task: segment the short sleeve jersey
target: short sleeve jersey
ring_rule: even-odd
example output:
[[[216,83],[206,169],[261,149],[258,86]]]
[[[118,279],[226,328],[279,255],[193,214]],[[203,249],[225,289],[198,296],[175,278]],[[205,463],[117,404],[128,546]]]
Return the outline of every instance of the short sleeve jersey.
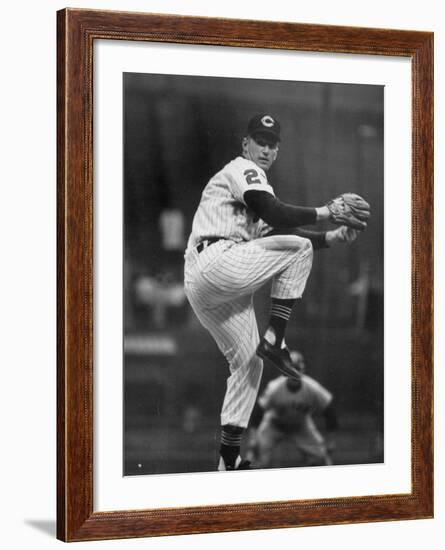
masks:
[[[318,382],[307,375],[302,375],[302,385],[299,391],[295,392],[289,391],[286,384],[286,377],[281,376],[271,381],[262,395],[259,400],[259,405],[266,411],[265,414],[269,420],[274,420],[282,426],[291,429],[299,429],[307,421],[310,416],[323,412],[332,400],[332,394]]]
[[[201,200],[193,220],[192,231],[188,243],[188,250],[206,238],[215,237],[230,239],[237,242],[248,241],[257,238],[261,235],[264,225],[263,221],[255,217],[254,213],[247,207],[244,198],[244,193],[248,190],[258,190],[267,192],[274,196],[273,189],[268,182],[265,172],[252,161],[242,157],[238,157],[225,165],[223,169],[210,179],[202,194]]]

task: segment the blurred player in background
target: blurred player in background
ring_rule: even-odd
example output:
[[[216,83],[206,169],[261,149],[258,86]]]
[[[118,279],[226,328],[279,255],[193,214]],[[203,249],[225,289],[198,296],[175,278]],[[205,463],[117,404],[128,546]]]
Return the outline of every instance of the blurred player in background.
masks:
[[[257,402],[260,408],[258,416],[263,415],[257,429],[251,429],[247,457],[254,462],[256,467],[266,468],[280,465],[280,460],[277,452],[280,448],[280,444],[287,442],[293,443],[295,450],[295,459],[294,466],[332,465],[332,455],[335,445],[335,433],[338,427],[337,415],[334,407],[332,394],[317,381],[305,374],[305,365],[304,358],[300,352],[294,350],[290,352],[292,361],[301,373],[301,379],[288,378],[281,376],[271,381]],[[313,418],[316,415],[323,415],[325,420],[327,436],[323,437],[317,428]]]

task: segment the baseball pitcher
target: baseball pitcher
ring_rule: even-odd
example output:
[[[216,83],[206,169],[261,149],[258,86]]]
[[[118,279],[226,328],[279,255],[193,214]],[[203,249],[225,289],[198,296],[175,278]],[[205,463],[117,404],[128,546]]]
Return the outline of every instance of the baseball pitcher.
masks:
[[[295,301],[302,296],[312,266],[313,250],[330,246],[337,243],[349,243],[355,239],[358,231],[365,229],[370,213],[369,204],[356,194],[346,193],[319,207],[305,207],[284,203],[277,198],[266,174],[277,158],[281,136],[279,122],[271,114],[259,114],[249,121],[246,134],[242,141],[242,154],[230,162],[212,177],[204,189],[194,218],[185,256],[185,292],[194,311],[201,323],[211,334],[228,362],[230,372],[221,413],[221,436],[219,470],[249,469],[249,463],[240,457],[240,443],[256,400],[263,369],[263,359],[266,359],[286,376],[300,378],[300,374],[292,363],[285,341],[285,329]],[[260,341],[253,305],[253,294],[272,279],[270,322],[264,336]],[[340,227],[326,232],[315,232],[295,228],[316,223],[323,220],[330,220]]]

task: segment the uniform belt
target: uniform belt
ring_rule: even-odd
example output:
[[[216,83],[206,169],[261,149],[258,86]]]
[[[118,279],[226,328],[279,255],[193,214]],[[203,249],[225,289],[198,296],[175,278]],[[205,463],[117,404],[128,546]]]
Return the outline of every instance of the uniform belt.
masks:
[[[200,253],[206,248],[212,244],[213,244],[221,240],[225,240],[224,238],[220,237],[213,237],[202,240],[196,247],[197,252]]]

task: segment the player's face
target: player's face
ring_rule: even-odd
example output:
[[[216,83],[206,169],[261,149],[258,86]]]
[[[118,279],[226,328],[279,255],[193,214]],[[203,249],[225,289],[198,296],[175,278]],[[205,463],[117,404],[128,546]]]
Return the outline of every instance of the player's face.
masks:
[[[259,135],[254,138],[250,136],[243,139],[243,156],[256,164],[261,168],[266,171],[270,168],[277,157],[278,151],[278,143],[265,136]]]
[[[299,352],[295,350],[290,351],[290,355],[292,362],[298,369],[301,373],[305,373],[306,367],[305,361],[303,355]]]

